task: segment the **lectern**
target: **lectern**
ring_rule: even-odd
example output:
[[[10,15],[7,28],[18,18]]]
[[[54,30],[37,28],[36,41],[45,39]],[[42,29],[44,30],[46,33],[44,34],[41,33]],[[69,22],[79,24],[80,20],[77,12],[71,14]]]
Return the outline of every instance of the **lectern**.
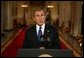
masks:
[[[65,49],[18,49],[17,56],[18,57],[73,57],[73,54],[71,50]]]

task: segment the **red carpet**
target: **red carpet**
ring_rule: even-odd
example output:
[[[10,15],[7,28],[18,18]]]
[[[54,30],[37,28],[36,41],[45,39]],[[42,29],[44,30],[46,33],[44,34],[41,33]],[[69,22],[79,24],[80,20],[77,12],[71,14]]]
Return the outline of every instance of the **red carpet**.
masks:
[[[24,40],[25,30],[23,29],[20,33],[14,40],[6,49],[2,54],[1,56],[4,57],[16,57],[17,51],[18,49],[22,48],[22,45]]]
[[[1,56],[4,57],[16,57],[17,53],[17,50],[21,48],[22,48],[25,35],[25,29],[23,29],[20,33],[14,40],[5,50],[2,54]],[[66,49],[67,47],[61,42],[60,41],[61,48]]]

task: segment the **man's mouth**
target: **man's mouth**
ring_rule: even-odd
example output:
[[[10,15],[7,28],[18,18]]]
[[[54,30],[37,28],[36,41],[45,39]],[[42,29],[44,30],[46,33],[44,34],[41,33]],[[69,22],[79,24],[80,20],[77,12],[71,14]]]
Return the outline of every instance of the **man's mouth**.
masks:
[[[38,21],[41,22],[43,21]]]

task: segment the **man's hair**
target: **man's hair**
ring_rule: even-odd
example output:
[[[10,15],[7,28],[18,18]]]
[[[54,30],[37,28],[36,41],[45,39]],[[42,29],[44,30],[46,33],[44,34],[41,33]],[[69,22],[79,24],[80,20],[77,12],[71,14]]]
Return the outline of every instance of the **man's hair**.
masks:
[[[35,13],[35,11],[38,11],[43,10],[45,15],[47,12],[47,8],[42,6],[35,6],[32,11],[32,17],[34,17]]]

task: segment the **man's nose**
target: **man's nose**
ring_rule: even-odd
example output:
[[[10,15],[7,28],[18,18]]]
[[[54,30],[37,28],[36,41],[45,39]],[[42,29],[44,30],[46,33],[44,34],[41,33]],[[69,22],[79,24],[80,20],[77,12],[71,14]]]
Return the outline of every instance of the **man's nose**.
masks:
[[[42,19],[42,16],[39,16],[39,19]]]

